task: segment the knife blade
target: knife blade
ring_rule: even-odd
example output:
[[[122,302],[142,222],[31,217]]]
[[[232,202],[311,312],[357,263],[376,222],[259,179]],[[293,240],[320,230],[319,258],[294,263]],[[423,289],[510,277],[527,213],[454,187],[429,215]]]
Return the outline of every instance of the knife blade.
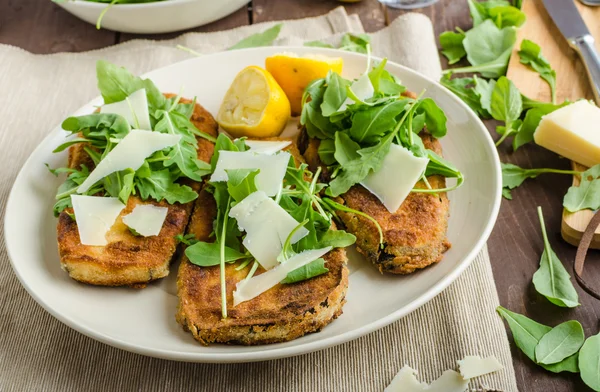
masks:
[[[578,10],[577,9],[573,0],[543,0],[545,7],[556,25],[567,40],[577,37],[585,35],[590,33]]]
[[[553,21],[574,50],[577,51],[584,63],[588,76],[593,87],[594,96],[596,103],[600,105],[600,57],[596,51],[594,38],[590,33],[578,10],[575,5],[574,0],[542,0]]]

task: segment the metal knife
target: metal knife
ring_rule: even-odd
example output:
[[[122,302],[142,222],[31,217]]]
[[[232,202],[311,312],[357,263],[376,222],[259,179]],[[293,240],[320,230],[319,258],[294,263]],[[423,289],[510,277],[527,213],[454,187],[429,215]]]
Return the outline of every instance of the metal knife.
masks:
[[[590,33],[575,5],[574,0],[543,0],[544,5],[558,28],[574,50],[579,54],[583,61],[593,88],[596,103],[600,105],[600,56],[596,50],[594,37]]]

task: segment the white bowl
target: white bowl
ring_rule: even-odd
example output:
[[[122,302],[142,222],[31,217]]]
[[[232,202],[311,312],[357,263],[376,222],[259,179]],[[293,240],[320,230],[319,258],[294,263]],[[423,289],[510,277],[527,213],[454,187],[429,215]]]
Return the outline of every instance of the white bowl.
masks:
[[[153,283],[143,290],[95,287],[77,283],[61,270],[56,243],[56,220],[51,213],[55,192],[61,181],[47,172],[45,162],[52,167],[64,166],[67,153],[53,154],[52,150],[64,141],[66,132],[58,127],[52,130],[32,154],[18,175],[7,203],[5,219],[6,246],[15,272],[23,285],[38,303],[62,322],[91,337],[116,347],[147,355],[177,360],[201,362],[243,362],[272,359],[301,354],[349,341],[382,327],[411,312],[431,299],[456,279],[469,265],[485,244],[497,217],[501,195],[501,171],[496,149],[488,132],[475,113],[450,91],[412,70],[389,62],[386,68],[401,79],[410,90],[418,92],[426,90],[425,96],[432,97],[446,113],[448,120],[448,135],[441,140],[445,157],[463,171],[466,180],[462,187],[449,193],[450,209],[448,236],[452,246],[440,263],[408,276],[381,275],[373,265],[352,249],[348,249],[350,273],[347,300],[342,315],[321,331],[286,343],[250,347],[221,345],[201,346],[175,322],[177,266],[172,266],[169,277]],[[184,96],[195,97],[209,112],[216,113],[231,82],[239,71],[249,65],[264,65],[265,58],[278,52],[315,53],[338,56],[344,59],[344,77],[351,78],[359,76],[366,68],[366,55],[319,48],[289,47],[266,47],[225,52],[195,58],[153,71],[146,75],[164,92],[177,92],[185,85]],[[78,110],[75,115],[90,114],[103,100],[99,96]]]
[[[207,24],[230,14],[247,4],[249,0],[167,0],[149,3],[131,4],[115,4],[104,16],[101,24],[103,28],[125,33],[152,34],[166,33],[183,30]],[[109,4],[99,3],[80,0],[68,0],[57,4],[72,14],[85,21],[95,25],[101,13]]]

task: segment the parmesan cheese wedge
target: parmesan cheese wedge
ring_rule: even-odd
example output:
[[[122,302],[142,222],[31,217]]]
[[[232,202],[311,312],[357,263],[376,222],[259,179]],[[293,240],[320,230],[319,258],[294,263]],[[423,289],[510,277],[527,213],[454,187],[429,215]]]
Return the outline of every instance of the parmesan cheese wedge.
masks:
[[[125,206],[117,198],[109,197],[101,197],[78,195],[71,195],[71,200],[73,207],[81,243],[84,245],[102,246],[107,244],[106,235]]]
[[[150,204],[145,204],[143,205],[137,205],[131,213],[123,217],[122,219],[125,224],[139,234],[146,237],[151,236],[157,236],[160,232],[168,212],[168,208],[155,206]]]
[[[243,243],[247,250],[251,253],[264,269],[270,269],[278,265],[277,257],[281,253],[284,243],[289,235],[299,224],[296,220],[262,191],[257,191],[248,196],[230,210],[229,216],[237,220],[239,228],[247,233]],[[291,243],[294,244],[310,232],[302,226],[292,235]]]
[[[260,171],[255,180],[257,189],[265,192],[267,196],[274,196],[278,193],[283,181],[291,155],[286,152],[282,152],[272,155],[258,154],[251,151],[240,152],[230,151],[220,151],[215,169],[210,179],[213,182],[228,181],[227,170],[238,169],[259,169]]]
[[[255,153],[260,154],[272,155],[279,151],[284,149],[292,143],[291,140],[271,141],[247,140],[245,140],[246,146],[250,148],[251,151]]]
[[[466,356],[465,358],[457,361],[460,373],[464,379],[469,379],[477,377],[497,371],[504,369],[502,365],[494,355],[483,359],[479,356]]]
[[[463,379],[458,372],[451,370],[447,370],[437,379],[430,384],[430,385],[424,382],[419,382],[416,377],[417,371],[405,365],[394,378],[388,387],[383,392],[463,392],[467,390],[468,386],[468,381]]]
[[[149,156],[153,153],[174,145],[178,143],[181,137],[180,135],[172,135],[149,131],[133,129],[119,142],[117,146],[104,157],[81,185],[77,189],[77,193],[83,193],[90,189],[93,185],[103,178],[115,172],[127,169],[137,170],[144,162],[145,158]]]
[[[145,89],[140,89],[133,93],[124,100],[122,101],[106,104],[100,107],[100,113],[110,113],[123,116],[133,128],[152,130],[149,113],[147,97]]]
[[[242,302],[248,301],[254,298],[273,287],[286,278],[289,273],[321,257],[330,251],[332,247],[305,251],[298,254],[285,261],[274,268],[254,277],[240,281],[236,286],[236,290],[233,292],[234,306]]]
[[[367,72],[355,81],[351,84],[350,88],[356,96],[358,98],[363,101],[374,96],[375,91]],[[354,104],[354,100],[348,97],[342,104],[338,110],[338,112],[342,112],[346,109],[348,105]]]
[[[582,100],[564,107],[544,116],[540,122],[534,134],[534,139],[537,144],[565,157],[589,167],[600,164],[600,131],[597,126],[600,122],[600,108],[586,100]]]
[[[397,144],[392,144],[389,152],[384,159],[381,168],[376,172],[370,173],[360,184],[375,195],[390,212],[395,213],[409,194],[425,170],[430,159],[413,156],[411,151]]]

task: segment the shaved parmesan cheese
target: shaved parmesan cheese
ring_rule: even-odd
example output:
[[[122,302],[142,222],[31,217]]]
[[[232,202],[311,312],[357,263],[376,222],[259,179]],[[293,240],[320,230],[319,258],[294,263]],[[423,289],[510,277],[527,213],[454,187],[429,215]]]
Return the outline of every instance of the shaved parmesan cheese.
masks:
[[[125,224],[139,234],[146,237],[149,236],[155,236],[159,234],[163,225],[165,219],[169,208],[156,206],[149,204],[145,205],[137,205],[131,213],[123,217],[122,219]]]
[[[350,88],[359,100],[363,101],[374,96],[375,91],[373,86],[367,73],[365,73],[355,81],[351,84]],[[340,112],[346,110],[347,106],[355,103],[354,100],[349,97],[346,99],[338,110]]]
[[[397,374],[389,385],[385,388],[384,392],[419,392],[426,391],[428,387],[428,384],[424,382],[419,382],[416,377],[418,372],[407,365],[405,365]]]
[[[71,200],[79,233],[81,243],[84,245],[102,246],[108,244],[105,236],[112,226],[118,216],[125,206],[117,198],[109,197],[101,197],[78,195],[71,195]]]
[[[218,161],[210,180],[214,182],[227,181],[228,178],[226,170],[239,169],[259,169],[260,171],[255,180],[258,190],[264,191],[269,196],[274,196],[278,193],[283,181],[291,155],[285,151],[274,155],[257,154],[251,151],[240,152],[228,151],[220,151]]]
[[[429,159],[414,156],[410,150],[396,144],[392,144],[389,152],[384,159],[381,168],[376,172],[370,173],[360,184],[375,195],[390,212],[395,213],[409,194],[426,168],[429,161]]]
[[[419,382],[416,377],[417,371],[405,365],[395,377],[390,384],[383,392],[463,392],[467,390],[468,386],[468,381],[463,379],[458,372],[451,370],[447,370],[437,379],[429,385],[424,382]]]
[[[115,172],[127,169],[137,170],[144,162],[145,158],[155,152],[177,144],[182,136],[178,135],[173,135],[141,130],[133,129],[119,142],[117,146],[104,157],[81,185],[77,189],[77,193],[83,193],[90,189],[94,184],[103,178]]]
[[[248,196],[230,210],[229,216],[237,220],[239,228],[247,233],[243,244],[264,269],[270,269],[278,265],[277,258],[281,251],[284,243],[288,236],[300,224],[296,220],[262,191],[257,191]],[[291,243],[294,244],[310,232],[302,226],[292,235]]]
[[[147,97],[145,89],[140,89],[129,96],[125,100],[103,105],[100,109],[100,113],[110,113],[123,116],[132,127],[147,130],[151,130],[151,125],[149,113]]]
[[[289,273],[321,257],[331,250],[332,247],[305,251],[298,254],[285,261],[274,268],[254,277],[240,281],[236,286],[236,290],[233,292],[234,306],[254,298],[273,287],[286,278]]]
[[[502,370],[503,368],[502,364],[498,361],[496,357],[493,355],[483,359],[479,356],[467,356],[463,359],[457,361],[459,368],[460,373],[464,379],[468,379],[480,376],[497,371]]]
[[[251,151],[258,154],[272,155],[288,146],[293,142],[290,140],[268,141],[250,140],[245,140],[245,144],[249,147]]]

